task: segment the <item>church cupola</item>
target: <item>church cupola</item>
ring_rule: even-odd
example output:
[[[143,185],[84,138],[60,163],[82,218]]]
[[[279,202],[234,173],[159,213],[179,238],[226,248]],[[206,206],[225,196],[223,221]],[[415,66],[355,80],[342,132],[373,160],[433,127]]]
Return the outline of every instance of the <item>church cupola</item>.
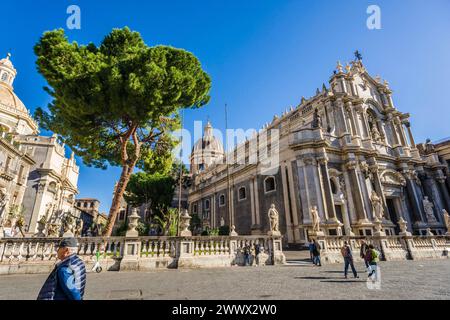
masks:
[[[203,137],[196,142],[193,148],[191,155],[191,167],[190,169],[192,174],[198,173],[204,170],[218,159],[222,158],[224,154],[224,149],[222,144],[220,140],[215,137],[213,133],[213,128],[209,120],[206,126],[205,125]]]
[[[8,53],[6,58],[0,60],[0,83],[12,88],[13,83],[15,78],[17,74],[17,72],[12,63],[10,59],[11,55],[12,54]]]

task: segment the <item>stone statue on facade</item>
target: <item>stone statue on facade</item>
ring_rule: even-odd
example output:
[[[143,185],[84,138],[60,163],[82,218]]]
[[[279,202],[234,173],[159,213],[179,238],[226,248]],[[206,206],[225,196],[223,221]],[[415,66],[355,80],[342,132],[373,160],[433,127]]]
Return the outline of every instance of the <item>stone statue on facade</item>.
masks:
[[[220,222],[220,226],[223,227],[225,226],[225,221],[223,217],[221,217]]]
[[[315,109],[313,117],[312,126],[313,130],[314,129],[322,128],[322,120],[320,115],[318,109]]]
[[[63,237],[72,237],[74,236],[73,227],[74,229],[73,222],[74,222],[72,217],[68,215],[67,215],[63,223]]]
[[[279,230],[279,214],[275,207],[275,204],[272,204],[271,207],[268,212],[269,220],[270,224],[270,228],[269,235],[281,235],[280,231]]]
[[[435,152],[435,148],[433,144],[430,139],[427,139],[425,145],[425,152],[426,154],[430,154]]]
[[[434,209],[433,211],[434,206],[432,202],[429,201],[428,196],[425,196],[423,200],[423,204],[424,208],[427,218],[428,222],[433,223],[437,222],[435,217],[434,214]]]
[[[75,237],[80,237],[82,236],[82,232],[84,224],[83,220],[80,219],[75,228]]]
[[[382,220],[384,216],[384,212],[383,205],[381,199],[375,191],[372,191],[371,197],[372,207],[375,218],[375,219],[380,221]]]
[[[448,212],[444,209],[442,211],[444,218],[444,222],[447,229],[447,233],[445,234],[450,235],[450,216]]]
[[[381,135],[375,123],[372,127],[371,134],[374,141],[379,142],[381,141]]]
[[[320,224],[321,220],[319,215],[317,206],[313,206],[310,211],[311,211],[312,223],[312,229],[313,233],[317,233],[320,232]]]

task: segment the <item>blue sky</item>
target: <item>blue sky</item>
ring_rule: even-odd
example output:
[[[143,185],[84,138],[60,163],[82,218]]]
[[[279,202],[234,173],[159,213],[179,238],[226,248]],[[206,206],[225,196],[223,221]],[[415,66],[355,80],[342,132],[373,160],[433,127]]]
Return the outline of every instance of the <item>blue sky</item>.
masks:
[[[202,109],[185,111],[186,129],[193,129],[193,121],[210,118],[216,128],[224,129],[224,103],[228,104],[229,128],[258,128],[288,107],[298,105],[302,96],[310,97],[323,82],[327,84],[338,59],[344,62],[352,60],[355,49],[362,51],[365,64],[370,73],[388,80],[394,92],[394,102],[399,110],[411,113],[412,129],[418,143],[428,138],[436,140],[449,136],[450,104],[448,99],[450,67],[450,0],[410,0],[282,1],[216,1],[212,0],[156,1],[129,0],[125,1],[46,0],[36,1],[23,0],[2,2],[3,30],[0,45],[0,57],[11,51],[13,55],[12,59],[19,73],[15,83],[15,91],[32,112],[39,106],[46,106],[50,99],[42,89],[46,82],[36,71],[33,47],[43,32],[57,28],[65,28],[70,39],[84,44],[90,42],[99,43],[112,28],[127,26],[140,32],[148,45],[164,44],[187,49],[196,55],[212,78],[211,103]],[[101,201],[101,210],[108,212],[114,184],[120,174],[119,168],[110,168],[106,171],[84,167],[78,159],[81,169],[79,183],[80,197],[95,197]],[[81,30],[66,30],[66,8],[74,3],[81,8]],[[370,30],[366,27],[367,7],[374,4],[381,8],[382,30]]]

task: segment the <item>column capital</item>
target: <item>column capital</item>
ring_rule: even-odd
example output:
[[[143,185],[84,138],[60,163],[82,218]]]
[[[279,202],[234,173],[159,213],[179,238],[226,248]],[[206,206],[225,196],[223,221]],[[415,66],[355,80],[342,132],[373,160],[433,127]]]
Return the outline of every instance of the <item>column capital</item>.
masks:
[[[322,157],[318,157],[317,160],[319,163],[319,164],[323,165],[327,165],[329,161],[329,158],[326,156],[320,156]]]
[[[353,170],[356,169],[357,165],[357,161],[355,160],[351,160],[349,161],[345,164],[347,169],[349,170]]]

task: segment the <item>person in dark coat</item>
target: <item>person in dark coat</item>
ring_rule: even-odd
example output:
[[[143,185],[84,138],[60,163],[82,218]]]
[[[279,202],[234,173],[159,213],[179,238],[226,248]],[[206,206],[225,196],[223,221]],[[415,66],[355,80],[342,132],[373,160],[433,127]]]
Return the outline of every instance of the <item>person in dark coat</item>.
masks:
[[[317,266],[321,267],[321,258],[320,260],[321,248],[319,242],[316,240],[314,240],[313,245],[314,243],[313,252],[313,256],[314,264]]]
[[[344,275],[346,279],[348,278],[347,273],[348,275],[348,270],[349,266],[351,267],[353,274],[355,278],[359,278],[359,277],[356,270],[354,266],[353,257],[351,249],[347,241],[346,242],[345,240],[344,245],[341,249],[341,253],[344,259],[344,265],[345,263],[344,270]]]
[[[369,269],[369,262],[366,258],[367,252],[369,250],[369,246],[367,244],[363,239],[361,243],[360,253],[360,257],[364,260],[366,268],[367,269]]]
[[[76,238],[65,238],[58,244],[57,257],[61,261],[57,263],[55,267],[45,282],[39,293],[37,300],[83,300],[86,282],[86,270],[84,262],[76,255],[78,244]]]

